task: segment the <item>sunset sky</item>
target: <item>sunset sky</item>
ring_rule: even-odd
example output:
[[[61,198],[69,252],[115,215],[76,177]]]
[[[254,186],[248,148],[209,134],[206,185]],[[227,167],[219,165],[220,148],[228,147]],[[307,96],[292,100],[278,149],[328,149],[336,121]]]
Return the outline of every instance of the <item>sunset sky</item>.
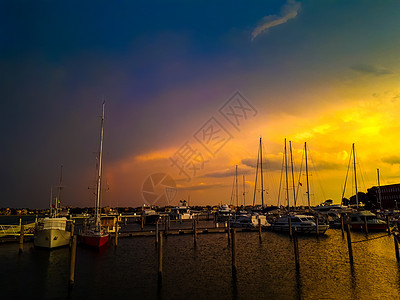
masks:
[[[263,141],[265,204],[277,205],[285,139],[292,141],[295,178],[297,186],[304,142],[308,144],[312,205],[328,200],[340,201],[352,144],[355,143],[359,176],[358,190],[364,191],[377,183],[376,169],[380,168],[381,184],[400,183],[399,133],[400,129],[400,1],[280,1],[144,1],[5,1],[0,3],[1,124],[3,140],[1,144],[0,207],[46,208],[49,204],[50,190],[58,185],[61,165],[63,165],[63,188],[62,205],[94,206],[93,192],[100,127],[101,104],[105,99],[103,205],[136,207],[145,204],[178,204],[179,200],[190,198],[190,205],[230,203],[235,168],[238,164],[239,204],[243,203],[242,188],[243,174],[246,182],[246,204],[252,203],[259,138]],[[304,164],[298,203],[306,204]],[[154,194],[149,194],[151,183],[150,178],[165,182],[154,187]],[[354,186],[349,179],[346,196],[354,194]],[[287,203],[285,197],[281,191],[280,205]],[[289,201],[293,201],[292,182]]]

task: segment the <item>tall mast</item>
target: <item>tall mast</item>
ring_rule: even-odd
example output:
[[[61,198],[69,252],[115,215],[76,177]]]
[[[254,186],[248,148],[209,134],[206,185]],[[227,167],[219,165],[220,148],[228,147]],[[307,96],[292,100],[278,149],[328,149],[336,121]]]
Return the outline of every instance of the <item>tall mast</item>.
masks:
[[[285,139],[284,147],[285,157],[285,165],[286,181],[286,189],[288,205],[288,210],[290,211],[289,195],[288,180],[288,170],[287,166],[288,168],[287,161],[287,152],[286,141],[286,137]]]
[[[296,208],[296,195],[295,191],[294,176],[293,158],[292,153],[292,146],[291,141],[289,141],[290,155],[291,161],[291,165],[292,181],[293,187],[294,201],[294,205]]]
[[[96,211],[95,209],[96,217],[96,228],[100,228],[100,202],[101,186],[102,168],[102,164],[103,146],[104,126],[104,112],[105,102],[103,102],[102,105],[101,127],[100,136],[99,157],[99,162],[97,179],[97,183],[96,204]]]
[[[57,199],[55,204],[56,214],[57,215],[60,207],[59,205],[61,202],[62,187],[63,171],[63,165],[61,165],[60,172],[60,180],[58,188],[58,194]]]
[[[53,211],[52,202],[53,192],[53,188],[51,185],[50,198],[50,212],[49,217],[52,217]]]
[[[264,198],[263,194],[264,196],[263,179],[263,167],[262,162],[263,164],[262,153],[262,139],[260,136],[260,160],[261,176],[261,196],[262,204],[262,208],[264,208]]]
[[[309,184],[308,167],[307,149],[306,141],[305,143],[305,157],[306,173],[306,177],[307,189],[307,193],[308,207],[310,210],[310,201]]]
[[[236,189],[236,205],[238,209],[238,178],[237,174],[238,176],[237,168],[238,166],[236,165],[235,181]]]
[[[245,183],[245,175],[243,175],[243,207],[245,207],[245,193],[246,195],[245,186],[246,188]]]
[[[355,150],[355,146],[354,142],[352,146],[353,156],[354,172],[355,187],[356,197],[356,201],[357,209],[359,204],[358,197],[357,180],[356,169],[356,159]]]
[[[378,189],[378,198],[380,206],[381,211],[382,209],[381,193],[380,184],[380,178],[379,167],[377,170]]]

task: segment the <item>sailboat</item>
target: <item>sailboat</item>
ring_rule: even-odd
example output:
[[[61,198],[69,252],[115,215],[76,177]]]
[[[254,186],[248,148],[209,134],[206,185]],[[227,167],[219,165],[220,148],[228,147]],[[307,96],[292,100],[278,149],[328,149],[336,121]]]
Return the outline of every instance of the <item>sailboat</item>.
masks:
[[[272,224],[271,228],[273,231],[284,232],[290,232],[290,227],[295,228],[302,233],[313,233],[324,234],[328,230],[329,226],[328,224],[316,223],[315,218],[311,216],[304,214],[298,214],[294,212],[290,212],[289,195],[289,183],[287,163],[287,159],[286,138],[285,141],[285,156],[286,184],[286,190],[288,202],[288,213],[284,215],[279,218]],[[310,197],[308,177],[307,149],[307,144],[305,142],[304,146],[306,166],[307,188],[307,192],[308,206],[310,209]],[[291,142],[289,142],[290,146],[290,150],[292,170],[292,178],[294,178],[293,168],[293,162]],[[294,210],[296,207],[296,194],[294,188]],[[293,186],[294,184],[294,179],[293,180]]]
[[[72,221],[60,216],[61,206],[62,175],[62,165],[61,167],[60,185],[58,187],[58,195],[55,199],[55,204],[53,204],[53,193],[51,187],[50,198],[50,212],[49,217],[41,218],[38,221],[35,227],[34,242],[34,246],[38,247],[51,249],[69,245],[70,240],[71,236],[71,227]]]
[[[109,238],[109,234],[107,230],[101,226],[100,205],[101,188],[102,174],[102,164],[103,146],[104,124],[104,110],[105,104],[103,101],[102,108],[101,124],[100,137],[99,156],[97,174],[96,190],[95,209],[95,213],[93,218],[89,219],[89,223],[79,234],[79,239],[81,243],[90,246],[99,248],[103,246],[108,242]]]
[[[353,158],[354,175],[355,193],[357,211],[354,212],[349,215],[349,219],[348,223],[350,224],[352,229],[358,230],[362,229],[366,230],[365,226],[367,226],[368,230],[383,231],[387,230],[387,223],[384,221],[379,219],[376,215],[371,212],[367,210],[361,210],[359,207],[358,190],[357,181],[356,162],[355,145],[353,142],[352,147],[352,153],[351,153],[346,178],[342,195],[342,200],[344,197],[349,168],[350,168],[351,158]]]

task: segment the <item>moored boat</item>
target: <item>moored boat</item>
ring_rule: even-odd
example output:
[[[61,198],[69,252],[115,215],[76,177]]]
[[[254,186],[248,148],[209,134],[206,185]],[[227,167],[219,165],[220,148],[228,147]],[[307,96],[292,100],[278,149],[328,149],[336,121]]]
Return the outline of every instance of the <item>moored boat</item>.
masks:
[[[254,228],[259,226],[259,223],[261,223],[261,226],[265,228],[265,227],[269,227],[271,226],[268,222],[265,215],[252,214],[240,214],[230,221],[230,226],[234,228]]]
[[[359,230],[361,229],[365,230],[365,226],[366,224],[368,230],[379,231],[385,231],[387,228],[387,223],[384,221],[379,219],[376,215],[369,211],[365,210],[361,211],[359,211],[355,213],[350,214],[349,219],[349,225],[350,223],[352,229]]]
[[[303,215],[297,214],[295,215],[286,215],[281,217],[271,224],[271,230],[279,232],[289,232],[290,225],[289,224],[289,219],[291,224],[292,229],[296,228],[296,231],[302,233],[312,233],[316,234],[318,228],[318,234],[324,234],[328,229],[330,225],[324,224],[318,224],[318,227],[313,216]]]
[[[34,242],[34,246],[43,248],[47,248],[51,249],[68,245],[70,241],[71,237],[71,227],[72,221],[67,219],[66,217],[56,217],[52,218],[48,217],[44,217],[46,218],[39,219],[35,229]]]
[[[101,223],[100,208],[100,201],[102,174],[102,165],[103,145],[104,123],[104,103],[103,101],[102,108],[101,125],[100,138],[99,155],[97,173],[95,211],[93,218],[90,218],[88,224],[85,224],[84,228],[80,231],[78,236],[81,243],[85,245],[99,248],[105,245],[109,238],[109,234],[107,230],[103,227]]]

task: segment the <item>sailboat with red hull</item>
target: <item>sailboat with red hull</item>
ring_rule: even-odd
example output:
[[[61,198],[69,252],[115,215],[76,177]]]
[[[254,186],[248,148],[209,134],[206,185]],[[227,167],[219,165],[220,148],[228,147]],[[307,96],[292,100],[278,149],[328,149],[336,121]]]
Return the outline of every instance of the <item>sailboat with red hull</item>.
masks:
[[[101,127],[100,136],[99,157],[97,174],[96,191],[95,211],[94,218],[90,219],[88,225],[84,226],[84,228],[79,234],[79,239],[82,244],[89,246],[98,248],[102,247],[107,244],[109,238],[109,234],[107,230],[101,226],[100,211],[100,197],[101,191],[102,169],[103,141],[104,127],[104,101],[102,105]]]

